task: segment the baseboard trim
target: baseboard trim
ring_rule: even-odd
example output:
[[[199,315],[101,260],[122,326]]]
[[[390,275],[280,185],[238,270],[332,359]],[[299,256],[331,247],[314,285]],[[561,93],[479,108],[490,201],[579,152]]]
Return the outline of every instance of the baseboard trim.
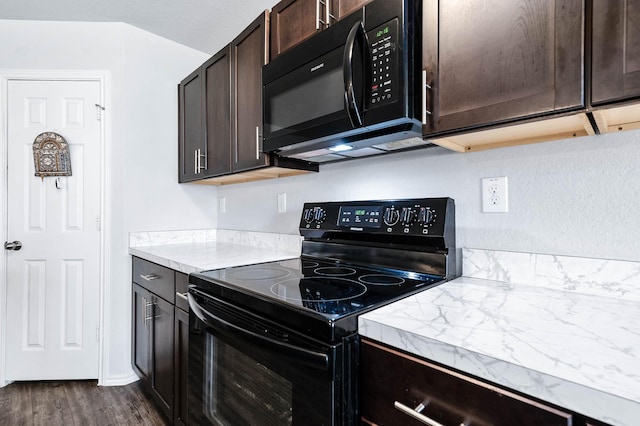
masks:
[[[139,378],[132,370],[129,374],[117,376],[112,376],[104,378],[97,384],[100,386],[124,386],[139,380]]]

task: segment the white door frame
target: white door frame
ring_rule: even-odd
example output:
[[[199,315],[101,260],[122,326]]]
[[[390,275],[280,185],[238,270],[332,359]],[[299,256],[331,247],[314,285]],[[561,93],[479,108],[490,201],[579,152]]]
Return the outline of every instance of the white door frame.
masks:
[[[98,81],[101,87],[101,105],[105,108],[101,117],[101,151],[100,204],[101,227],[100,231],[99,325],[100,329],[98,385],[108,378],[108,372],[109,336],[108,328],[110,311],[109,295],[110,269],[111,260],[110,251],[110,242],[111,217],[107,208],[111,203],[111,189],[109,181],[106,177],[111,165],[110,111],[111,99],[111,79],[109,71],[40,70],[0,70],[0,212],[2,219],[0,226],[0,240],[2,244],[7,241],[8,185],[7,167],[8,147],[8,85],[11,80],[52,81]],[[2,246],[3,253],[0,257],[0,387],[7,385],[6,376],[6,330],[7,326],[6,309],[6,254]]]

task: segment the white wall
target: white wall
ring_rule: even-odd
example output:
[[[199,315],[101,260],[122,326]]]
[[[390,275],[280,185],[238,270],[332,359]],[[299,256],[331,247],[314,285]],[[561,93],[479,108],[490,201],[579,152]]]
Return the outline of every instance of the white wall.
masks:
[[[226,212],[219,214],[218,224],[220,228],[257,230],[296,234],[302,204],[307,201],[450,196],[456,201],[457,246],[640,261],[640,168],[640,130],[619,133],[462,154],[439,148],[432,148],[321,166],[318,174],[221,187],[218,192],[218,197],[226,197]],[[481,213],[481,178],[507,175],[509,186],[509,213]],[[288,211],[284,214],[277,214],[277,193],[287,193]]]
[[[105,382],[115,382],[131,374],[130,359],[130,325],[131,261],[127,253],[129,232],[144,230],[210,228],[216,226],[216,188],[193,185],[178,185],[177,177],[177,83],[205,60],[208,55],[121,23],[80,23],[16,21],[0,20],[0,69],[41,70],[108,70],[111,75],[111,102],[106,111],[110,122],[111,168],[107,173],[112,193],[110,209],[111,225],[107,230],[111,257],[109,291],[110,295],[109,352],[106,359]]]

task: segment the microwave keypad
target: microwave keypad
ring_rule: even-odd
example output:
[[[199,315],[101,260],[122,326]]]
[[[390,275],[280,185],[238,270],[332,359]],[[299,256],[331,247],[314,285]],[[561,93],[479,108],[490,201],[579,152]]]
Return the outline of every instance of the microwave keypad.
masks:
[[[381,104],[389,103],[396,100],[397,94],[397,61],[398,52],[397,41],[397,18],[367,33],[371,42],[372,68],[372,82],[370,103],[370,107],[373,108]]]

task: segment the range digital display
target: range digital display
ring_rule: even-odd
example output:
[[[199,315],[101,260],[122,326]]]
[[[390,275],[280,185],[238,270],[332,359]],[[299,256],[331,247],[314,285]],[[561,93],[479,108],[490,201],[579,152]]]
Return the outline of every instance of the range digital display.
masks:
[[[372,228],[380,228],[382,217],[382,206],[341,206],[338,218],[338,226],[347,227]]]

